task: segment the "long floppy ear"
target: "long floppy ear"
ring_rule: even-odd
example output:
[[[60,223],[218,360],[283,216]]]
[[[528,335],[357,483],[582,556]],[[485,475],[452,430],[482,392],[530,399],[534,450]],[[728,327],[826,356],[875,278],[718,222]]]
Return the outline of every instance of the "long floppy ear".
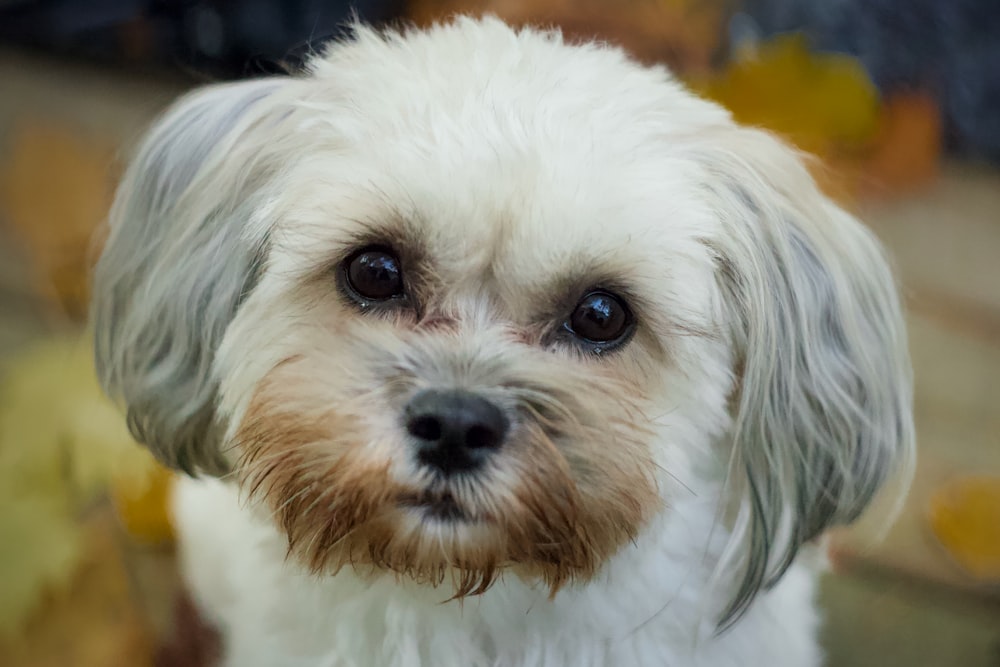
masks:
[[[95,332],[95,350],[98,373],[105,392],[126,404],[129,428],[165,464],[190,472],[222,473],[227,465],[217,446],[221,428],[214,417],[217,388],[211,372],[214,353],[242,299],[253,286],[264,257],[266,238],[247,229],[267,169],[261,148],[267,144],[268,119],[276,115],[276,105],[268,101],[287,80],[271,79],[213,86],[197,91],[179,102],[155,125],[126,173],[110,213],[107,238],[95,272],[91,317]]]
[[[723,231],[708,242],[716,256],[724,322],[728,324],[738,382],[733,399],[734,418],[730,481],[741,500],[728,562],[741,565],[744,575],[722,621],[735,621],[759,590],[775,583],[791,563],[800,547],[829,527],[855,520],[896,466],[909,467],[913,453],[912,384],[905,330],[894,278],[877,241],[870,232],[821,194],[796,154],[771,136],[757,130],[726,128],[699,161],[708,171],[706,179]]]

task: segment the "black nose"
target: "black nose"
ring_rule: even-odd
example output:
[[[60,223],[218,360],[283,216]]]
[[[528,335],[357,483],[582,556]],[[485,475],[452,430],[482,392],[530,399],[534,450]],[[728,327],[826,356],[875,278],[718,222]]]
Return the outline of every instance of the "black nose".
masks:
[[[493,403],[483,398],[461,390],[438,391],[434,390],[424,390],[413,397],[405,409],[405,422],[407,430],[417,441],[417,458],[423,463],[435,468],[446,475],[476,469],[501,445],[508,429],[509,423],[502,411]]]

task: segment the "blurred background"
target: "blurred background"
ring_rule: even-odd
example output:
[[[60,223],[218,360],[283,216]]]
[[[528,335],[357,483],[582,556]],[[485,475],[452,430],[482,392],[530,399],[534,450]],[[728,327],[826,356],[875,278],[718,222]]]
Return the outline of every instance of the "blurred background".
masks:
[[[914,364],[920,460],[912,490],[899,520],[881,543],[871,540],[887,511],[878,506],[861,525],[834,535],[830,551],[837,575],[825,577],[820,597],[827,616],[823,637],[831,665],[843,667],[1000,667],[1000,81],[1000,1],[990,0],[373,0],[0,0],[0,666],[148,666],[211,665],[213,636],[197,624],[178,588],[165,500],[172,479],[126,433],[121,415],[99,393],[90,360],[85,318],[89,270],[122,161],[155,114],[179,94],[200,83],[286,71],[327,38],[340,34],[352,10],[371,23],[428,23],[458,12],[492,12],[516,24],[556,25],[576,38],[595,37],[622,45],[643,62],[667,64],[696,90],[728,107],[739,120],[771,129],[823,159],[815,174],[828,192],[867,221],[892,251],[905,287]]]

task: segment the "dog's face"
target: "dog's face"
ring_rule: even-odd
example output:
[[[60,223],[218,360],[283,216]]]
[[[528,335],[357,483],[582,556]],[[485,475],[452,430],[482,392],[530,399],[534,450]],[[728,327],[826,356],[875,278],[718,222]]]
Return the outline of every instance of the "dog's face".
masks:
[[[121,189],[97,275],[95,307],[99,367],[108,390],[125,398],[133,431],[171,466],[233,475],[286,532],[291,553],[317,572],[350,566],[403,573],[424,582],[453,581],[458,596],[484,591],[504,569],[553,587],[592,576],[680,494],[713,482],[712,464],[729,473],[731,494],[741,499],[733,535],[746,573],[730,612],[783,569],[801,542],[861,511],[911,437],[905,343],[891,277],[876,245],[859,226],[820,195],[792,153],[765,135],[735,127],[721,110],[686,93],[659,70],[642,69],[612,50],[566,46],[550,34],[513,32],[495,21],[459,23],[388,40],[364,31],[355,42],[334,46],[304,77],[243,83],[200,91],[168,115],[148,141]]]
[[[289,536],[292,550],[314,568],[369,563],[434,581],[457,572],[459,594],[485,588],[506,565],[557,586],[572,577],[588,577],[664,503],[655,473],[678,439],[658,440],[656,418],[676,408],[693,384],[709,385],[697,412],[720,418],[729,383],[724,346],[709,317],[714,264],[691,219],[661,225],[658,212],[695,207],[692,195],[668,184],[652,194],[636,181],[652,170],[670,170],[669,161],[626,155],[616,141],[579,151],[572,136],[560,141],[540,135],[527,148],[503,146],[484,154],[475,136],[509,131],[505,119],[487,117],[438,136],[434,147],[445,160],[426,162],[420,128],[385,139],[371,136],[329,152],[315,151],[308,163],[291,169],[273,201],[268,266],[226,332],[217,361],[236,469],[251,493],[266,497]],[[699,359],[683,377],[678,356]]]

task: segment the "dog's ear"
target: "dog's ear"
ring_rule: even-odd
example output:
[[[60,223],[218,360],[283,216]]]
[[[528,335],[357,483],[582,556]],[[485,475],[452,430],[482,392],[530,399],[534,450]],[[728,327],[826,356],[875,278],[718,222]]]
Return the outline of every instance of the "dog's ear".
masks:
[[[909,465],[913,449],[912,385],[904,324],[893,275],[876,239],[867,229],[821,194],[797,155],[779,141],[758,130],[724,129],[715,147],[699,156],[723,232],[708,242],[716,258],[722,317],[732,344],[737,382],[732,400],[734,417],[730,481],[741,499],[734,540],[727,558],[736,558],[745,574],[723,620],[735,620],[759,590],[775,582],[790,564],[800,546],[833,525],[851,522],[860,514],[895,467]]]
[[[267,170],[263,153],[269,121],[280,113],[271,101],[287,80],[271,79],[205,87],[181,100],[153,127],[124,176],[111,211],[105,244],[95,270],[91,313],[98,373],[105,392],[125,403],[130,431],[165,464],[192,473],[220,474],[227,467],[218,445],[221,428],[215,417],[217,387],[212,375],[213,356],[227,327],[262,266],[266,242],[263,233],[250,231],[248,223]]]

